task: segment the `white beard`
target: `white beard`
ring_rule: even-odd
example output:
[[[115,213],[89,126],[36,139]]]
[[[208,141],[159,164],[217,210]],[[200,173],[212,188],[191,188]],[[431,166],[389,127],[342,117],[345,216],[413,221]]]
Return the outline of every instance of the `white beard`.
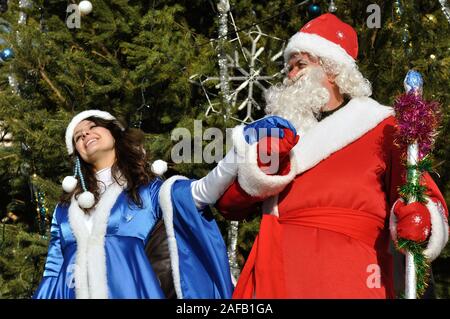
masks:
[[[299,72],[295,79],[291,80],[287,78],[280,84],[273,86],[266,91],[265,96],[267,105],[265,110],[267,114],[280,116],[290,121],[301,135],[305,133],[317,123],[320,116],[321,109],[329,102],[330,95],[327,89],[323,86],[322,81],[326,75],[321,67],[309,67]]]

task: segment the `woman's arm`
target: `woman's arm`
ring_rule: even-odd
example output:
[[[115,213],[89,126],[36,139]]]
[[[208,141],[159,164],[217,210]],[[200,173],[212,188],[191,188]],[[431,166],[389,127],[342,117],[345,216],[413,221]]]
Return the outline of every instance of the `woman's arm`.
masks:
[[[196,205],[199,209],[211,204],[215,204],[216,202],[233,182],[237,174],[237,156],[233,147],[212,171],[202,178],[191,183],[191,190],[192,196]]]
[[[245,126],[238,126],[233,131],[233,148],[207,176],[191,184],[192,194],[197,207],[201,208],[206,205],[215,203],[235,181],[236,176],[239,175],[239,187],[253,197],[259,197],[267,195],[259,192],[266,193],[263,188],[269,188],[276,193],[279,188],[284,188],[291,178],[286,170],[290,171],[289,155],[290,151],[298,141],[298,137],[295,128],[285,119],[275,116],[268,116]],[[256,171],[256,176],[251,173]],[[267,196],[271,195],[268,190]]]

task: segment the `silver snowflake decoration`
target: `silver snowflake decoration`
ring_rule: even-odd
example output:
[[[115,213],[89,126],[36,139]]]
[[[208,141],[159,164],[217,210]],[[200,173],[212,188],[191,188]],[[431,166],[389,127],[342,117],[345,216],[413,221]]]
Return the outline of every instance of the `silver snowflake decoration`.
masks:
[[[284,69],[274,74],[268,75],[263,74],[264,67],[261,63],[260,57],[265,50],[264,46],[260,45],[261,41],[264,37],[271,38],[280,41],[280,50],[271,56],[270,60],[274,62],[283,56],[284,46],[283,40],[263,33],[258,25],[246,32],[243,31],[239,32],[230,12],[231,20],[236,33],[236,37],[228,41],[236,44],[235,49],[232,55],[227,54],[227,65],[229,74],[228,78],[229,86],[229,94],[226,98],[230,103],[230,107],[239,111],[245,110],[243,118],[238,118],[234,116],[229,117],[239,122],[246,123],[254,121],[253,117],[254,111],[263,109],[260,101],[255,100],[256,90],[264,91],[274,83],[270,82],[282,77]],[[203,76],[196,74],[190,77],[191,82],[201,86],[207,100],[208,107],[204,114],[208,116],[213,113],[222,114],[218,107],[220,103],[213,103],[211,99],[218,94],[208,91],[205,85],[208,82],[217,82],[214,89],[220,89],[220,81],[225,80],[217,76]],[[243,46],[241,37],[239,33],[248,38],[251,44],[250,48]]]

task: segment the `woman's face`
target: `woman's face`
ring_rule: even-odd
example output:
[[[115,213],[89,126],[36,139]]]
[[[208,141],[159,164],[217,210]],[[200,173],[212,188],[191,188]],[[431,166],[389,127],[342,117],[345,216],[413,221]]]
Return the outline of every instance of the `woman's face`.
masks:
[[[73,137],[76,150],[85,162],[93,165],[97,169],[109,166],[113,164],[115,159],[115,141],[110,131],[106,127],[98,126],[93,122],[88,120],[84,120],[75,127]]]

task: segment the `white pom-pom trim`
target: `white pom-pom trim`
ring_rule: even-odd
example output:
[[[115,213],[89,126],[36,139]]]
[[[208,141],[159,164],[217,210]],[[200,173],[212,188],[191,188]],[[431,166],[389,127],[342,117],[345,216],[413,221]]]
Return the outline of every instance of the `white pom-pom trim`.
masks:
[[[63,190],[68,193],[70,193],[74,191],[76,187],[78,182],[76,178],[72,176],[67,176],[63,179],[62,186]]]
[[[153,162],[151,166],[151,171],[155,174],[159,176],[163,175],[168,169],[168,163],[163,160],[157,160]]]
[[[81,193],[78,198],[77,200],[80,207],[86,209],[93,207],[94,203],[95,203],[95,199],[94,195],[90,192],[88,191],[84,191],[86,192]]]

